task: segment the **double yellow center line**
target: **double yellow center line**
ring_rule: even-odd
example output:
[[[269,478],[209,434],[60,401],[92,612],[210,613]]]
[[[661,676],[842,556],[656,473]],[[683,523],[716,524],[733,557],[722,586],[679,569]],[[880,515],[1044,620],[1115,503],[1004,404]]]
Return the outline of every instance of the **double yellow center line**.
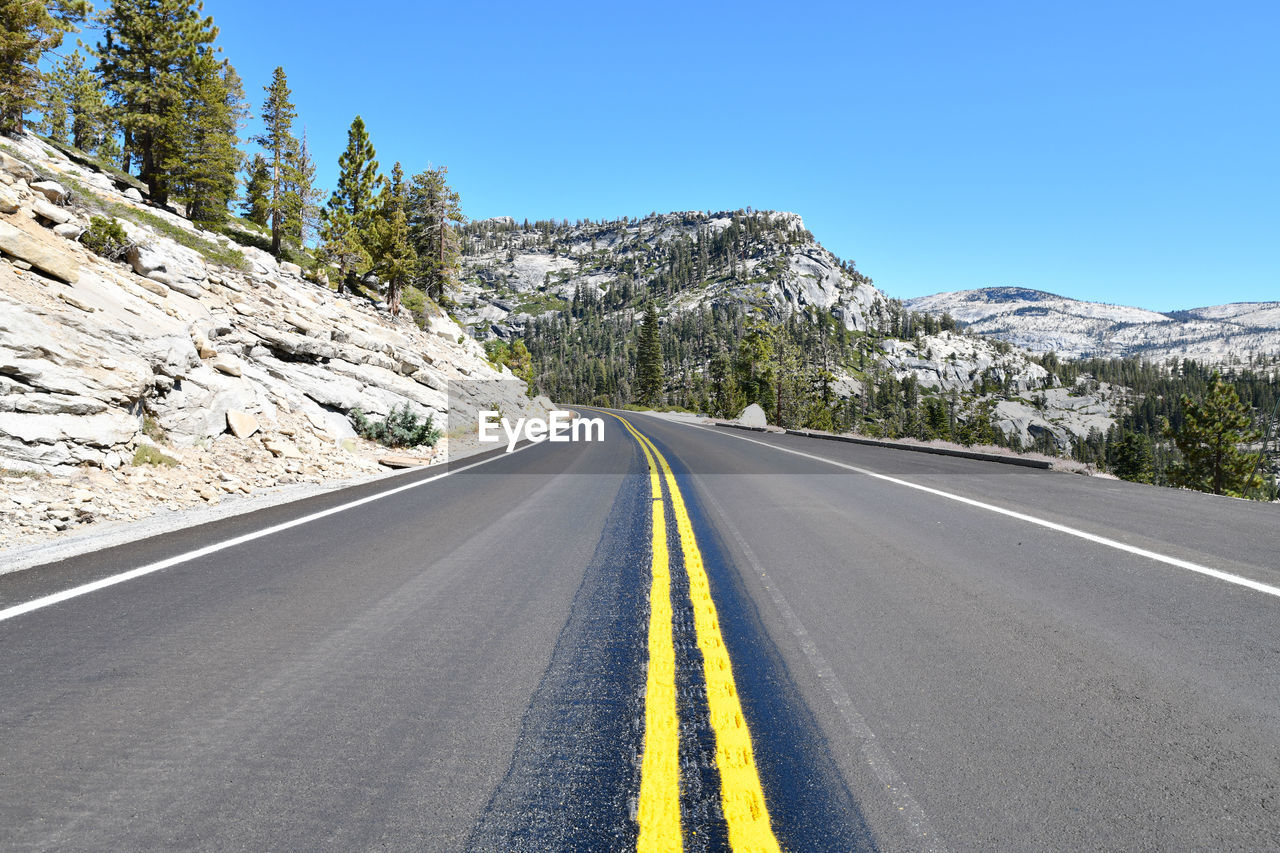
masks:
[[[661,472],[676,522],[693,611],[698,645],[702,655],[710,722],[716,740],[716,760],[721,782],[721,804],[732,850],[736,853],[780,853],[780,846],[773,833],[749,733],[737,693],[730,660],[721,630],[707,575],[686,506],[672,470],[662,453],[626,419],[613,414],[639,443],[648,463],[652,501],[652,576],[648,646],[649,654],[645,707],[645,730],[638,815],[639,822],[638,853],[683,850],[680,814],[679,716],[677,712],[671,592],[671,555],[668,546]]]

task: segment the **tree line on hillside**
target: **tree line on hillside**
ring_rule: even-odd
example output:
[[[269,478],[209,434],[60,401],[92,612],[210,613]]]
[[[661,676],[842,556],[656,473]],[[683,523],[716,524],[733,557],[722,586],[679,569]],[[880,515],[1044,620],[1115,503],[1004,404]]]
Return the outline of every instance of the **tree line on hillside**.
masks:
[[[913,376],[899,378],[876,358],[880,342],[891,337],[914,341],[921,334],[955,330],[953,322],[905,311],[899,303],[887,302],[871,313],[868,331],[851,331],[834,315],[814,308],[772,320],[750,306],[730,301],[715,302],[659,319],[650,288],[641,282],[624,305],[584,287],[565,311],[534,317],[519,342],[529,355],[528,374],[539,391],[559,400],[610,406],[667,406],[732,418],[751,402],[762,406],[774,422],[787,427],[848,431],[893,438],[906,436],[992,444],[1006,441],[991,421],[991,405],[976,403],[955,391],[944,393],[922,387]],[[1009,385],[1010,374],[991,367],[976,379],[975,388],[994,392]]]
[[[943,331],[959,332],[954,319],[911,312],[891,299],[871,311],[867,331],[850,331],[831,314],[811,309],[779,319],[741,303],[718,302],[660,317],[655,307],[670,295],[654,286],[655,277],[634,281],[624,273],[603,293],[591,286],[578,286],[561,310],[533,318],[517,343],[492,343],[491,352],[556,400],[600,405],[673,407],[733,418],[750,402],[762,406],[773,422],[787,427],[848,431],[889,438],[945,439],[965,444],[990,444],[1057,455],[1062,452],[1046,430],[1027,448],[996,426],[995,401],[1017,397],[1013,371],[993,365],[977,375],[968,391],[927,389],[912,375],[898,377],[875,356],[886,338],[914,341],[919,352],[927,352],[925,337]],[[1238,369],[1221,380],[1229,392],[1214,396],[1215,374],[1194,360],[1157,366],[1134,358],[1064,362],[1051,353],[1039,359],[1050,375],[1046,389],[1056,382],[1085,394],[1105,383],[1128,386],[1128,401],[1116,426],[1073,439],[1068,454],[1129,479],[1259,497],[1275,495],[1274,480],[1261,476],[1272,467],[1244,448],[1255,443],[1280,391],[1280,372],[1264,367]],[[1207,475],[1192,460],[1210,426],[1239,421],[1242,412],[1252,425],[1218,437],[1213,468],[1237,471],[1228,477]],[[521,246],[529,231],[508,224],[508,238]],[[571,226],[551,223],[540,239]],[[1009,344],[992,342],[999,355],[1013,353]],[[1201,399],[1214,401],[1208,411],[1200,412]]]
[[[48,139],[137,176],[147,187],[153,205],[181,204],[191,221],[289,260],[337,272],[338,289],[377,283],[394,312],[407,289],[415,294],[412,306],[422,319],[423,297],[442,301],[456,275],[460,246],[457,230],[465,223],[457,192],[448,184],[446,167],[434,167],[407,178],[398,162],[387,175],[380,173],[376,154],[361,116],[352,122],[336,188],[324,204],[305,131],[297,133],[298,117],[284,68],[276,68],[260,110],[261,132],[246,140],[241,137],[251,112],[242,80],[216,44],[219,30],[200,4],[184,0],[114,0],[95,13],[83,0],[0,0],[0,132],[17,132],[26,126],[28,113],[39,114],[34,128]],[[101,32],[100,40],[66,55],[57,51],[68,34],[87,22]],[[252,157],[245,152],[245,142],[258,146]]]

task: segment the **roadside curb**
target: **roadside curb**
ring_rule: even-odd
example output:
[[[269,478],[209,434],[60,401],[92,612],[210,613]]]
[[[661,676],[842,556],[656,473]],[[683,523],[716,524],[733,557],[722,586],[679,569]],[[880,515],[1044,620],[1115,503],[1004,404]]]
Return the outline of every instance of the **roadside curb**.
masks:
[[[809,431],[786,429],[783,433],[803,437],[893,449],[970,459],[1044,470],[1052,470],[1052,462],[1021,457],[937,447],[910,444],[866,438]],[[754,432],[782,434],[765,427],[754,427],[718,421],[715,426]]]

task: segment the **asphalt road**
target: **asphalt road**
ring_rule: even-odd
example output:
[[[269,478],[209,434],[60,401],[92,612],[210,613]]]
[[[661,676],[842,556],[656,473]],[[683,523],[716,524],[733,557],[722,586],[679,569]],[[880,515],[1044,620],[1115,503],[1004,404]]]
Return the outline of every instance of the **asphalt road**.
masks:
[[[678,719],[679,826],[685,851],[739,849],[723,797],[733,775],[718,752],[717,697],[691,552],[704,568],[753,754],[743,764],[760,780],[776,845],[783,850],[1280,850],[1280,598],[1232,579],[1280,587],[1280,512],[1273,506],[1009,466],[793,437],[708,429],[628,413],[674,473],[658,493],[639,442],[610,417],[604,443],[540,444],[440,478],[425,471],[0,577],[0,850],[597,850],[636,849],[656,624],[670,638]],[[655,502],[667,508],[671,618],[650,621]],[[168,567],[7,618],[6,609],[161,560]],[[687,508],[688,531],[678,525],[677,496]]]

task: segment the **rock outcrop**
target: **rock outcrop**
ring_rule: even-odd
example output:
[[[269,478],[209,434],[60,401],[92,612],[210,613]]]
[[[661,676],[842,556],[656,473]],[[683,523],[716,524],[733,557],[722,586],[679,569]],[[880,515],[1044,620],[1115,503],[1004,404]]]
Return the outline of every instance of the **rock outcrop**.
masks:
[[[985,379],[1010,393],[1021,393],[1045,387],[1052,379],[1045,368],[1029,359],[1025,351],[999,346],[994,342],[978,337],[944,331],[933,335],[921,336],[918,342],[893,339],[880,341],[881,362],[900,379],[913,375],[922,388],[943,391],[969,391]]]
[[[232,481],[262,484],[285,477],[358,474],[378,452],[374,447],[356,464],[349,412],[357,407],[375,418],[402,407],[448,431],[449,399],[483,382],[483,394],[508,412],[545,411],[546,401],[529,401],[522,382],[488,362],[482,348],[441,311],[421,330],[406,317],[395,319],[363,297],[342,296],[300,277],[299,267],[201,230],[173,213],[146,206],[117,189],[114,180],[68,159],[29,135],[0,140],[0,202],[13,199],[0,217],[0,469],[66,477],[86,467],[110,472],[130,465],[142,446],[157,443],[194,472],[212,497],[221,494],[205,465],[211,455],[230,460]],[[108,206],[136,245],[124,263],[109,262],[75,241],[94,209]],[[75,230],[55,233],[54,224]]]

